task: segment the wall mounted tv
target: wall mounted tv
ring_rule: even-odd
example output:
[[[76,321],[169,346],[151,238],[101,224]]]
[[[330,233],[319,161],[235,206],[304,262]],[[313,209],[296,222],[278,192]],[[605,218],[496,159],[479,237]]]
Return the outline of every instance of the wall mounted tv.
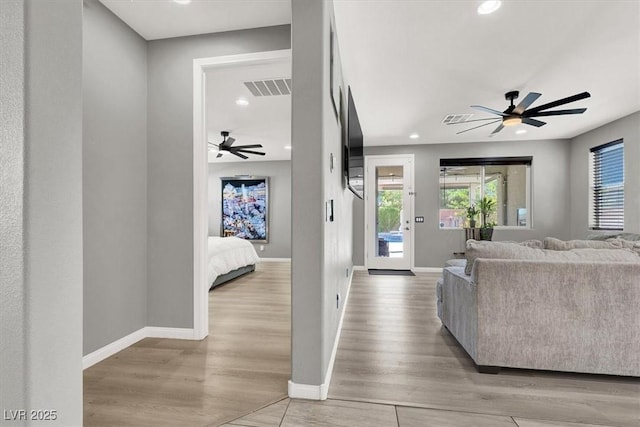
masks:
[[[358,197],[364,199],[364,163],[363,140],[363,135],[352,94],[350,86],[348,92],[347,127],[347,134],[345,144],[345,161],[344,170],[348,188]]]

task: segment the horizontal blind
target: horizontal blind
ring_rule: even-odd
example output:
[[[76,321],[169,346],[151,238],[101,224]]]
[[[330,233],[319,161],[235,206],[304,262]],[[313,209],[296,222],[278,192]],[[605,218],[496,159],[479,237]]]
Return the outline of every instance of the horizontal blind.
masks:
[[[611,142],[591,149],[592,173],[592,185],[591,228],[598,230],[623,230],[624,224],[624,145],[622,140]]]

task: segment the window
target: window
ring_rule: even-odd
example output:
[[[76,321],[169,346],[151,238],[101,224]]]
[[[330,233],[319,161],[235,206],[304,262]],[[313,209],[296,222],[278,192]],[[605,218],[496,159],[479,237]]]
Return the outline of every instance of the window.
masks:
[[[589,225],[592,230],[623,230],[624,224],[624,144],[622,139],[590,149],[590,192]]]
[[[530,183],[530,169],[533,157],[504,157],[500,158],[483,158],[441,159],[439,185],[440,189],[439,216],[439,228],[454,228],[469,227],[469,222],[467,218],[467,208],[471,206],[478,208],[480,200],[485,196],[495,202],[494,212],[487,218],[487,222],[495,226],[520,227],[531,228]],[[476,218],[478,228],[482,224],[479,214]]]

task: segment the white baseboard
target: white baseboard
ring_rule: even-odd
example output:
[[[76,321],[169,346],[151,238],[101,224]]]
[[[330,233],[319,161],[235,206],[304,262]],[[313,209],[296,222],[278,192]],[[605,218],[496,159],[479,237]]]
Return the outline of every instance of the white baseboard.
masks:
[[[319,385],[299,384],[288,380],[288,394],[290,398],[313,400],[326,400],[328,395],[328,391],[332,376],[333,369],[341,334],[343,322],[348,303],[353,276],[353,271],[359,269],[353,265],[348,284],[340,318],[327,370],[323,384]]]
[[[155,338],[178,339],[195,340],[195,334],[193,329],[183,328],[146,327],[145,327],[140,329],[105,346],[83,357],[82,361],[83,365],[83,370],[88,368],[129,347],[145,338]]]
[[[365,266],[358,265],[354,265],[352,268],[353,271],[364,271],[366,270]]]
[[[431,267],[415,267],[411,269],[413,272],[428,273],[442,273],[443,268]]]
[[[144,327],[107,345],[83,357],[82,362],[83,366],[83,370],[88,368],[94,365],[119,352],[145,338],[146,338],[146,332]]]
[[[268,262],[290,262],[291,260],[291,258],[260,258],[261,261]]]
[[[194,329],[190,328],[180,328],[158,327],[147,327],[143,329],[145,329],[147,338],[158,338],[173,339],[194,340],[196,339]]]
[[[288,382],[288,397],[297,399],[318,400],[326,400],[328,393],[328,384],[317,385],[301,384],[293,383],[290,379]]]

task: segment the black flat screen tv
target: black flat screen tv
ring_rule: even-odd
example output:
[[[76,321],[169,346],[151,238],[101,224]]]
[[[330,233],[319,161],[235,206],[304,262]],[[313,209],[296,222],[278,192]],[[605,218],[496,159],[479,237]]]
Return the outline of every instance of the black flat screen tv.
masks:
[[[359,198],[364,199],[364,163],[363,140],[363,135],[350,86],[348,89],[347,132],[345,143],[344,170],[348,188]]]

